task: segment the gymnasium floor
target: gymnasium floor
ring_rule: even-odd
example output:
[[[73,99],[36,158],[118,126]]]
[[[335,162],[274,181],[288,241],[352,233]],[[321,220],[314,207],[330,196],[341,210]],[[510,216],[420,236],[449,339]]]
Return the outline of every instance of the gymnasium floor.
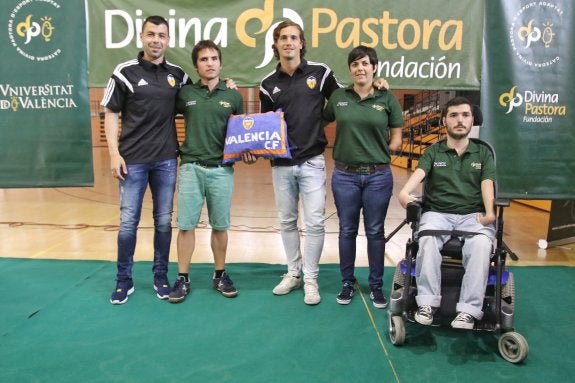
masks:
[[[497,339],[490,333],[458,333],[449,328],[430,328],[408,324],[406,345],[393,347],[387,335],[387,310],[373,309],[366,291],[367,267],[359,267],[356,271],[360,284],[353,302],[346,306],[336,304],[335,297],[340,287],[337,246],[337,217],[330,190],[327,203],[327,232],[319,280],[323,304],[313,306],[304,305],[301,290],[280,298],[270,293],[285,269],[273,197],[269,164],[261,159],[254,165],[237,164],[228,257],[229,269],[241,295],[236,299],[225,299],[212,290],[209,228],[197,230],[197,246],[190,272],[194,290],[184,304],[176,305],[158,301],[151,288],[152,228],[150,196],[146,197],[136,255],[134,274],[137,291],[125,306],[110,305],[108,299],[114,285],[118,212],[118,184],[110,175],[106,148],[94,148],[95,186],[83,188],[0,189],[0,303],[1,309],[0,382],[148,382],[188,380],[202,382],[330,382],[369,381],[411,383],[434,381],[480,383],[499,381],[568,381],[575,371],[571,358],[574,297],[557,291],[569,291],[573,283],[572,267],[514,267],[520,286],[516,320],[517,330],[529,340],[529,357],[519,365],[510,364],[498,355]],[[548,214],[515,202],[506,211],[505,240],[521,259],[508,265],[533,266],[573,266],[573,245],[541,250],[536,241],[547,236]],[[388,295],[395,263],[402,258],[410,229],[403,227],[386,245],[385,291]],[[402,222],[405,214],[394,195],[386,222],[388,234]],[[409,175],[404,169],[393,166],[395,194]],[[367,266],[364,235],[359,236],[357,266]],[[174,239],[170,258],[173,263],[177,258]],[[328,170],[331,175],[331,151],[327,151]],[[170,267],[170,276],[175,277],[176,263]]]
[[[74,260],[115,260],[117,228],[119,217],[117,182],[110,175],[107,150],[103,147],[94,147],[95,187],[76,188],[0,189],[0,257],[61,259]],[[254,165],[236,164],[235,188],[232,209],[232,228],[229,233],[228,262],[250,262],[276,264],[284,263],[284,256],[279,233],[271,181],[271,170],[267,161],[261,159]],[[547,237],[548,213],[525,205],[513,202],[510,208],[506,209],[504,239],[508,245],[520,258],[518,262],[510,262],[511,265],[573,265],[575,252],[573,244],[543,250],[538,248],[537,241]],[[327,149],[326,156],[328,167],[328,193],[326,209],[326,239],[321,263],[338,263],[337,237],[338,225],[337,216],[330,187],[332,165],[331,150]],[[144,205],[135,258],[139,260],[151,260],[152,237],[151,198],[147,195]],[[387,235],[402,222],[405,213],[397,201],[396,195],[410,174],[406,169],[393,166],[394,182],[394,193],[386,221]],[[404,246],[411,233],[406,225],[386,244],[386,266],[393,266],[404,254]],[[212,259],[209,243],[209,229],[204,227],[197,230],[197,246],[192,263],[210,263]],[[358,266],[367,266],[365,238],[360,230],[357,261]],[[177,232],[175,228],[170,259],[174,263],[177,259],[175,240]],[[201,222],[208,222],[204,214]]]

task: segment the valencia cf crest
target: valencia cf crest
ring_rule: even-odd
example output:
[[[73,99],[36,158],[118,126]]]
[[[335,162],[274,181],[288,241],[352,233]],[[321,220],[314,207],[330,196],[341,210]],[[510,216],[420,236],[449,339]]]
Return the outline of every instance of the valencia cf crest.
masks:
[[[247,117],[243,119],[242,123],[244,128],[247,130],[251,129],[254,125],[255,122],[253,118],[251,117]]]
[[[313,76],[311,76],[307,78],[306,83],[307,85],[310,89],[314,89],[316,87],[317,83],[317,81],[315,77]]]
[[[170,86],[174,87],[176,85],[176,81],[172,74],[169,74],[167,77],[168,82],[170,85]]]

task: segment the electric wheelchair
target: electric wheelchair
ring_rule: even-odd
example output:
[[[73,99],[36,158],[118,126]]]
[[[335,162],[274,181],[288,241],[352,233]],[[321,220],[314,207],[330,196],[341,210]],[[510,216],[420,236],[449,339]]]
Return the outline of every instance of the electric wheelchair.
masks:
[[[476,322],[473,330],[482,331],[490,331],[499,335],[498,345],[499,351],[503,358],[512,363],[520,363],[528,356],[529,348],[526,339],[514,330],[515,290],[514,275],[505,266],[507,256],[516,261],[518,257],[503,243],[503,209],[509,205],[509,200],[495,199],[496,216],[496,235],[493,248],[487,286],[483,306],[484,317]],[[419,221],[424,201],[424,195],[422,201],[409,203],[406,209],[406,218],[389,236],[387,240],[406,224],[410,225],[412,234],[406,245],[405,258],[400,261],[395,270],[390,296],[390,307],[388,313],[388,333],[392,344],[398,346],[404,344],[406,337],[406,322],[415,323],[414,316],[418,309],[415,299],[417,292],[415,273],[415,266],[418,249]],[[442,250],[441,283],[441,305],[435,314],[432,326],[442,325],[447,318],[452,319],[456,314],[456,305],[458,301],[464,271],[461,261],[464,236],[474,233],[450,232],[451,237],[444,245]],[[435,231],[430,235],[445,235],[449,233]],[[473,140],[487,145],[494,154],[492,147],[481,140]]]

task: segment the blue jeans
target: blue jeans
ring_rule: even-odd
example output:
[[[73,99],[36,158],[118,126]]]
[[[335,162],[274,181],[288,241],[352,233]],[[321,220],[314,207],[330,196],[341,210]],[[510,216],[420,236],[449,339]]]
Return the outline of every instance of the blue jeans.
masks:
[[[154,235],[154,258],[153,271],[154,275],[166,274],[168,270],[169,255],[172,233],[172,225],[173,199],[177,175],[177,159],[166,160],[148,163],[127,165],[128,173],[123,181],[119,182],[120,192],[120,226],[118,236],[117,281],[131,279],[134,254],[136,244],[137,230],[140,219],[144,195],[149,183],[153,201]]]
[[[382,170],[368,175],[347,173],[335,168],[332,175],[332,188],[339,221],[339,246],[340,270],[342,277],[342,282],[356,282],[354,273],[356,254],[356,241],[359,226],[360,212],[363,212],[364,227],[367,240],[367,253],[369,265],[369,274],[368,281],[371,288],[382,288],[383,282],[384,259],[385,253],[385,238],[384,225],[393,187],[393,177],[389,166]]]
[[[323,154],[314,157],[299,165],[289,166],[273,166],[272,174],[276,206],[280,221],[280,230],[287,261],[289,275],[298,276],[303,272],[304,278],[317,279],[319,272],[319,261],[323,248],[325,233],[326,172],[325,167],[325,160]],[[303,214],[305,229],[305,235],[304,254],[303,259],[300,247],[300,239],[298,225],[298,212],[300,194],[303,202]]]

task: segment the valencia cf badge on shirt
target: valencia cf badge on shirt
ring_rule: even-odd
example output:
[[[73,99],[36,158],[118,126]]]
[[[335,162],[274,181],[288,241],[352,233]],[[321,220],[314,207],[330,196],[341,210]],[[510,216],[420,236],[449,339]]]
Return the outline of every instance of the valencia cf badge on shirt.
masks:
[[[314,89],[316,87],[317,83],[317,81],[315,77],[313,76],[311,76],[307,78],[306,81],[307,86],[311,89]]]
[[[174,87],[176,85],[176,81],[173,75],[171,74],[170,73],[167,77],[168,82],[170,85],[170,86]]]

